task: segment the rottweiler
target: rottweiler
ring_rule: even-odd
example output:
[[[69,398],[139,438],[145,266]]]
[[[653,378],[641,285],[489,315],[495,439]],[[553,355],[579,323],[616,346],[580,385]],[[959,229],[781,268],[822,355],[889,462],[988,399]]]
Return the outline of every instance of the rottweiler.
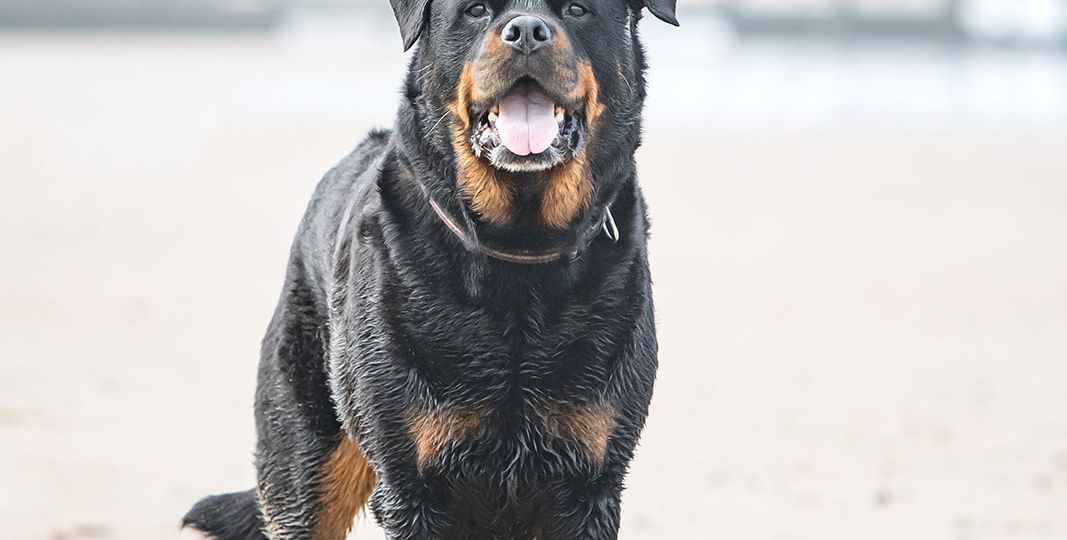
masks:
[[[618,537],[623,481],[645,422],[657,368],[657,345],[646,244],[649,227],[633,156],[640,143],[646,60],[637,30],[643,9],[676,26],[675,0],[391,0],[406,51],[414,45],[394,129],[374,131],[319,182],[292,246],[284,287],[262,345],[255,402],[257,486],[251,490],[207,497],[191,508],[182,523],[216,540],[342,540],[365,505],[390,539],[608,539]]]

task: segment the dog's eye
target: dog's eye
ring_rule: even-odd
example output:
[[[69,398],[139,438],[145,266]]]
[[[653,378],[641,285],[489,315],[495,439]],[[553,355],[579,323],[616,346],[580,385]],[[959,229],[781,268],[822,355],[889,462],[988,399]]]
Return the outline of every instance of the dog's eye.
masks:
[[[574,17],[581,17],[587,14],[588,10],[580,4],[572,3],[567,6],[565,10],[565,14]]]
[[[474,4],[467,8],[465,12],[468,16],[475,18],[480,18],[486,16],[488,13],[488,8],[483,4]]]

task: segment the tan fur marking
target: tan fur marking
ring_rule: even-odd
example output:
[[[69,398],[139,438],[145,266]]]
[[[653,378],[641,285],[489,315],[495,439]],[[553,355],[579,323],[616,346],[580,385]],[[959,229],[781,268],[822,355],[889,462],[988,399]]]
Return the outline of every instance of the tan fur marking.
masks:
[[[608,442],[617,424],[615,408],[605,405],[595,405],[593,406],[573,406],[551,411],[545,416],[546,428],[558,437],[578,442],[586,452],[592,462],[599,465],[604,459]]]
[[[417,465],[420,470],[430,463],[449,443],[469,435],[485,423],[486,412],[479,410],[448,409],[430,413],[419,411],[413,413],[409,419],[409,429],[415,446]]]
[[[448,106],[454,117],[452,143],[457,159],[457,172],[459,189],[481,218],[493,224],[505,224],[511,221],[514,214],[511,192],[505,183],[497,177],[496,170],[473,154],[468,137],[470,126],[469,113],[472,102],[480,98],[473,77],[473,66],[469,61],[464,67],[457,88],[457,98]]]
[[[575,156],[572,160],[549,171],[549,176],[542,195],[540,206],[540,218],[545,225],[559,229],[566,228],[570,222],[588,203],[592,195],[592,187],[591,174],[586,165],[584,155]]]
[[[549,52],[551,56],[552,71],[556,80],[553,84],[558,85],[558,89],[564,89],[570,87],[577,88],[571,91],[571,95],[579,97],[583,96],[578,89],[580,72],[576,67],[576,59],[573,49],[566,32],[554,26],[552,27],[553,39]]]
[[[593,193],[593,180],[583,153],[569,162],[550,171],[549,177],[541,200],[540,211],[540,218],[545,225],[559,229],[565,228],[589,202]],[[586,116],[586,146],[592,144],[595,137],[598,117],[603,113],[604,105],[599,101],[598,86],[589,60],[581,59],[578,64],[578,82],[573,93],[574,99],[583,99]]]
[[[343,540],[352,526],[354,518],[366,503],[376,482],[375,473],[357,444],[345,436],[330,456],[325,468],[321,486],[320,507],[312,536],[314,540]]]
[[[581,59],[578,64],[578,83],[573,94],[575,98],[579,98],[583,99],[586,111],[586,117],[590,134],[595,133],[597,119],[604,110],[604,106],[599,100],[599,88],[590,62],[586,59]]]
[[[504,71],[512,54],[497,32],[489,32],[484,38],[471,73],[475,88],[487,89],[492,91],[494,85],[506,84],[499,74]]]

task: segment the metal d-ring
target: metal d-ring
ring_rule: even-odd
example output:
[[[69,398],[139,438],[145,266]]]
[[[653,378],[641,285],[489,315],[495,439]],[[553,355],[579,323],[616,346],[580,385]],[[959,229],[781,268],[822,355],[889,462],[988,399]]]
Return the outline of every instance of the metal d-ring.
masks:
[[[618,242],[620,235],[619,231],[609,207],[605,207],[605,219],[602,225],[603,231],[612,242],[614,243]]]

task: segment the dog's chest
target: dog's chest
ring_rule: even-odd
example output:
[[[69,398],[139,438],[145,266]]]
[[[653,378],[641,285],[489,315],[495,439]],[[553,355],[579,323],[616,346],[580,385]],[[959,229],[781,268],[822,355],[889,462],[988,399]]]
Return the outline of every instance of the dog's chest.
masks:
[[[635,323],[644,308],[639,290],[628,288],[629,271],[612,280],[600,281],[591,288],[553,297],[535,290],[514,290],[506,302],[457,302],[452,292],[431,288],[422,281],[409,281],[400,276],[385,275],[358,283],[347,295],[350,304],[335,313],[346,317],[333,327],[341,333],[332,340],[332,380],[339,412],[348,428],[385,423],[403,428],[403,441],[393,440],[413,449],[419,469],[426,471],[511,471],[526,479],[553,471],[598,470],[617,427],[621,402],[613,399],[608,387],[630,360]]]
[[[620,351],[602,345],[617,337],[600,325],[548,316],[535,312],[481,317],[460,317],[462,329],[445,322],[449,331],[424,334],[399,360],[417,374],[421,394],[405,418],[421,468],[432,469],[469,469],[498,470],[528,463],[533,470],[567,470],[578,466],[595,469],[602,461],[610,438],[616,426],[616,405],[606,398],[607,380]]]
[[[466,305],[436,300],[433,293],[414,291],[399,299],[395,315],[384,321],[379,338],[391,344],[389,361],[399,369],[407,370],[426,400],[431,402],[472,404],[499,403],[513,414],[529,410],[535,404],[595,402],[631,335],[637,310],[613,304],[625,298],[599,299],[595,305],[586,298],[570,298],[550,303],[534,292],[516,293],[507,300],[488,307]]]

